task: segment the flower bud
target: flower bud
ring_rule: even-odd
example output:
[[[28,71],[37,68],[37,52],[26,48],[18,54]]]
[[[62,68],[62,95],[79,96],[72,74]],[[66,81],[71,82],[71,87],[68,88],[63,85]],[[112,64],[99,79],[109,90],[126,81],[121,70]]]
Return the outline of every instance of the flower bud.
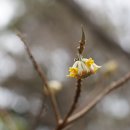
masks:
[[[59,90],[60,92],[62,88],[62,84],[58,81],[54,80],[52,80],[48,82],[48,86],[52,94],[55,94],[59,92]],[[44,91],[47,96],[48,94],[48,89],[47,91],[46,87],[44,87]]]
[[[92,58],[86,59],[88,58],[82,58],[81,60],[75,61],[75,62],[72,67],[69,68],[70,75],[69,73],[68,77],[71,77],[79,79],[85,78],[91,75],[92,74],[96,73],[96,71],[102,66],[99,66],[95,64],[93,59]]]

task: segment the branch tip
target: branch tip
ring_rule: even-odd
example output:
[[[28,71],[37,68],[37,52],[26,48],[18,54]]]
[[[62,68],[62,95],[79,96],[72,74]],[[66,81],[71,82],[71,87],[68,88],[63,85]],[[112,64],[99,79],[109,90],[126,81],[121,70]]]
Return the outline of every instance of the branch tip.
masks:
[[[82,24],[81,27],[82,31],[81,40],[79,41],[78,52],[80,55],[82,54],[85,47],[85,43],[86,39],[85,41],[85,35],[84,30]]]

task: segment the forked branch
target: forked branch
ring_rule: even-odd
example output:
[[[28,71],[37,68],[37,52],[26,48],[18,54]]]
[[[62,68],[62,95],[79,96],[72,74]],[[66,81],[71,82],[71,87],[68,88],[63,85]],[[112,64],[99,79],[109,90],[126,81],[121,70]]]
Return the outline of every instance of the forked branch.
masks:
[[[92,109],[101,99],[112,91],[120,87],[126,83],[130,80],[130,72],[128,73],[121,78],[119,80],[115,81],[109,85],[101,92],[96,96],[94,98],[89,104],[86,104],[86,107],[85,107],[81,110],[70,117],[68,119],[66,125],[70,125],[69,124],[74,122],[79,119],[83,116],[88,113],[88,111]]]

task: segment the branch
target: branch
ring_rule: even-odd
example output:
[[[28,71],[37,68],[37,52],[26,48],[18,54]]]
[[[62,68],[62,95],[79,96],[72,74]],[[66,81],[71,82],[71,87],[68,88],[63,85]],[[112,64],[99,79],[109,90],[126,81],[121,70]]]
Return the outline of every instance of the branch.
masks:
[[[67,124],[68,126],[71,122],[72,123],[80,118],[87,113],[88,113],[88,111],[92,109],[101,99],[112,91],[120,87],[126,83],[130,80],[130,72],[128,73],[124,76],[118,80],[112,83],[108,86],[100,93],[96,96],[94,98],[90,103],[85,106],[87,107],[85,107],[81,110],[73,115],[69,118],[68,117]]]
[[[76,91],[73,103],[70,110],[66,116],[64,120],[64,124],[66,122],[69,116],[73,113],[76,108],[76,106],[78,102],[79,96],[80,98],[81,88],[81,84],[82,80],[80,79],[78,79],[77,82]]]
[[[58,108],[57,103],[54,97],[53,98],[53,94],[52,94],[47,82],[47,79],[45,75],[40,67],[37,63],[35,59],[31,53],[31,52],[28,46],[26,41],[23,36],[19,31],[17,34],[18,36],[21,40],[21,42],[22,40],[25,46],[30,59],[31,60],[34,67],[34,68],[38,74],[46,88],[47,88],[50,98],[51,103],[53,108],[53,112],[54,111],[57,122],[58,124],[61,119],[60,113]],[[37,114],[39,115],[39,117],[36,118],[40,118],[40,115],[41,114]],[[41,109],[39,112],[40,113],[42,111]],[[43,107],[40,108],[43,109]]]
[[[64,128],[66,125],[68,119],[74,111],[76,108],[80,95],[81,91],[81,86],[82,88],[81,84],[82,80],[81,78],[79,79],[77,79],[77,83],[76,90],[73,102],[71,107],[69,111],[62,122],[59,122],[61,123],[57,126],[56,130],[60,130]],[[81,40],[79,42],[79,46],[77,47],[78,51],[78,60],[81,60],[82,54],[84,50],[85,46],[85,34],[83,29],[83,25],[82,28],[82,33]]]
[[[56,130],[60,130],[64,128],[66,125],[66,123],[68,119],[74,111],[75,110],[80,96],[81,90],[81,81],[83,80],[79,79],[77,81],[76,91],[74,99],[71,107],[64,120],[63,119],[63,123],[62,121],[61,123],[56,129]]]

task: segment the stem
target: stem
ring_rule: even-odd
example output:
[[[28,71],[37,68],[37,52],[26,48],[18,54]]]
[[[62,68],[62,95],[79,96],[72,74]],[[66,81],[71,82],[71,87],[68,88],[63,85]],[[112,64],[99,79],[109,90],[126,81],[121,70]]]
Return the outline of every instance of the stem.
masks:
[[[80,96],[81,90],[81,81],[83,80],[79,79],[78,78],[76,87],[76,91],[75,95],[74,100],[70,109],[65,118],[61,124],[62,125],[59,125],[56,129],[56,130],[60,130],[64,128],[66,125],[66,123],[68,119],[74,111],[75,110]]]

